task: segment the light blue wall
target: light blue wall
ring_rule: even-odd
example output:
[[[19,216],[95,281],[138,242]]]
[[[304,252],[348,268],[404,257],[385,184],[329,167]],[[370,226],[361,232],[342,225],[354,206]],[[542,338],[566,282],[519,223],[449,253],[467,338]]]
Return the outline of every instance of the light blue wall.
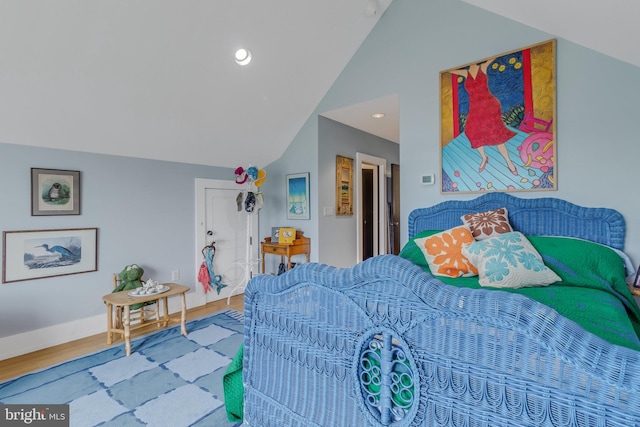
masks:
[[[264,189],[265,197],[265,205],[260,214],[260,230],[269,230],[274,226],[295,227],[311,239],[311,261],[342,267],[352,265],[356,259],[356,217],[347,217],[323,216],[323,207],[335,205],[335,158],[337,154],[355,158],[357,152],[387,159],[387,164],[399,163],[399,150],[397,144],[344,125],[314,114],[304,125],[294,141],[281,158],[266,167],[269,187]],[[286,192],[285,185],[286,174],[310,172],[310,220],[288,220],[286,213]],[[276,256],[265,259],[267,272],[274,272],[278,266],[273,263],[278,260]],[[295,256],[294,261],[304,261],[304,256]],[[263,231],[261,239],[267,235],[268,231]]]
[[[0,144],[0,174],[3,186],[0,208],[0,231],[98,227],[98,272],[87,273],[10,283],[0,285],[0,338],[45,327],[103,314],[105,310],[101,297],[113,289],[112,274],[120,272],[125,265],[137,263],[145,269],[145,277],[160,281],[171,281],[171,270],[180,270],[180,283],[195,288],[195,178],[230,179],[234,176],[231,169],[58,150],[6,144]],[[81,216],[30,216],[30,169],[33,167],[81,171]]]
[[[398,144],[375,136],[323,117],[319,117],[318,181],[326,184],[319,187],[318,193],[319,205],[317,211],[319,224],[318,261],[327,264],[339,267],[346,267],[355,264],[357,260],[356,234],[357,224],[357,215],[347,216],[323,215],[323,207],[335,207],[336,183],[336,154],[354,159],[354,175],[356,171],[356,153],[361,153],[387,159],[386,169],[390,172],[390,164],[399,164],[399,148]]]
[[[392,94],[398,94],[400,101],[400,148],[402,241],[406,241],[406,219],[412,209],[452,199],[470,199],[475,195],[440,195],[439,186],[422,186],[417,178],[422,174],[434,173],[439,177],[440,160],[439,135],[439,72],[478,59],[547,41],[555,37],[456,0],[396,0],[391,5],[314,112],[281,161],[273,165],[282,174],[289,170],[292,153],[307,152],[311,155],[318,151],[317,114]],[[580,205],[612,207],[623,213],[628,225],[627,251],[637,265],[640,260],[640,204],[635,193],[640,145],[637,129],[637,101],[640,97],[640,68],[625,63],[562,39],[557,39],[557,139],[558,191],[515,193],[520,197],[560,197]],[[312,183],[324,188],[334,186],[327,180],[317,184],[317,175],[312,175]],[[317,167],[311,159],[304,159],[312,171]],[[323,232],[323,239],[332,236]]]
[[[259,230],[268,230],[262,232],[261,240],[269,234],[269,230],[274,226],[292,227],[304,232],[305,236],[310,238],[310,255],[311,261],[318,261],[318,191],[319,187],[318,174],[318,122],[317,118],[307,121],[299,132],[296,138],[297,143],[290,146],[285,152],[282,157],[264,168],[267,173],[267,180],[268,186],[264,185],[265,202],[263,208],[260,212],[259,225]],[[286,192],[285,183],[287,174],[310,172],[310,220],[288,220],[286,210]],[[264,269],[268,272],[275,272],[274,268],[272,264]],[[265,263],[274,263],[273,259],[271,259]]]
[[[4,188],[0,212],[0,230],[12,230],[87,227],[99,227],[99,272],[0,285],[0,337],[105,313],[100,297],[111,289],[111,274],[136,261],[145,267],[148,277],[169,281],[171,270],[181,269],[181,282],[195,287],[194,254],[195,178],[229,179],[233,172],[226,169],[0,144],[0,173]],[[260,215],[261,231],[275,225],[293,225],[312,238],[312,259],[317,260],[319,247],[319,194],[333,189],[335,178],[319,173],[318,117],[320,113],[396,93],[400,99],[400,140],[402,237],[406,240],[406,218],[412,209],[456,198],[469,198],[473,195],[442,196],[437,186],[423,187],[416,178],[425,173],[437,173],[440,165],[439,144],[439,72],[464,63],[545,41],[555,37],[455,0],[395,0],[280,159],[266,167],[265,206]],[[558,191],[517,193],[522,197],[560,197],[581,205],[612,207],[622,212],[628,224],[627,250],[637,264],[640,260],[640,207],[635,192],[640,145],[637,133],[637,101],[640,97],[640,69],[558,38],[557,57]],[[83,199],[81,216],[31,217],[29,200],[31,167],[82,170]],[[286,221],[285,207],[285,174],[310,171],[311,220]],[[332,230],[323,230],[322,239],[333,239]]]

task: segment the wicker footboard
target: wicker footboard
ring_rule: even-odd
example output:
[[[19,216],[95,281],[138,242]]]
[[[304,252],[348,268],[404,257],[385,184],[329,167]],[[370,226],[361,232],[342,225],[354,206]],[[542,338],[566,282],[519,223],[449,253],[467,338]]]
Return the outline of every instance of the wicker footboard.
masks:
[[[554,310],[520,295],[482,290],[460,289],[443,284],[409,262],[394,256],[378,256],[347,270],[307,263],[280,277],[258,276],[251,281],[245,293],[245,347],[244,352],[245,424],[253,427],[284,426],[520,426],[524,425],[565,426],[640,426],[640,396],[639,353],[622,347],[611,345],[557,314]]]

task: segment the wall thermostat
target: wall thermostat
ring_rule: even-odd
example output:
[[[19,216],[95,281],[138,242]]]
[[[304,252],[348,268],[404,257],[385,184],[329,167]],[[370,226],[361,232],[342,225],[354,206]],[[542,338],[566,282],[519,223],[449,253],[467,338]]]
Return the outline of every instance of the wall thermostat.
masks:
[[[422,175],[421,178],[421,184],[426,185],[433,185],[435,182],[435,174],[431,174],[427,175]]]

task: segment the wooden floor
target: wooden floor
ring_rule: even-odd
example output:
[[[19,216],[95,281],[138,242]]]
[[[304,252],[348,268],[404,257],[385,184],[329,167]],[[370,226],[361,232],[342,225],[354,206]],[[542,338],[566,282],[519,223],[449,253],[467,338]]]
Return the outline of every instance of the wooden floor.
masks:
[[[67,361],[109,347],[106,343],[106,332],[52,347],[0,361],[0,382]],[[243,312],[243,294],[232,297],[228,307],[226,299],[209,303],[203,306],[187,310],[187,321],[226,309],[231,308]],[[131,332],[132,339],[158,329],[153,326],[149,328],[141,328]],[[113,345],[123,345],[123,338],[115,339]],[[172,319],[179,318],[179,313],[171,314]],[[176,325],[173,322],[170,326]]]

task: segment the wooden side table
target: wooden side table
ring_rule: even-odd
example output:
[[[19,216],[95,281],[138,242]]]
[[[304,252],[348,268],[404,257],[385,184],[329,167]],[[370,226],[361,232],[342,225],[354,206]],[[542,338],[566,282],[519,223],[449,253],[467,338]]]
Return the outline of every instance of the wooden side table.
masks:
[[[262,261],[262,273],[265,273],[265,255],[269,254],[272,255],[279,255],[282,263],[284,262],[284,257],[287,257],[287,270],[291,269],[291,263],[290,258],[295,255],[306,254],[306,262],[310,262],[310,238],[304,237],[302,231],[296,231],[296,238],[292,244],[287,244],[271,243],[271,237],[266,237],[264,242],[261,243]]]
[[[163,285],[171,287],[169,290],[159,294],[140,296],[130,296],[127,291],[116,292],[105,295],[102,298],[106,304],[107,310],[107,344],[112,344],[113,333],[118,333],[123,335],[125,341],[126,351],[126,356],[129,356],[131,351],[130,332],[133,329],[154,324],[167,326],[170,320],[168,310],[168,297],[176,295],[181,295],[181,333],[186,336],[186,300],[185,293],[191,289],[186,286],[173,283],[164,283]],[[164,306],[164,315],[156,320],[137,324],[131,328],[130,309],[131,305],[142,303],[155,300],[162,301]],[[123,308],[123,316],[122,327],[113,324],[114,314],[114,310],[119,310]]]

